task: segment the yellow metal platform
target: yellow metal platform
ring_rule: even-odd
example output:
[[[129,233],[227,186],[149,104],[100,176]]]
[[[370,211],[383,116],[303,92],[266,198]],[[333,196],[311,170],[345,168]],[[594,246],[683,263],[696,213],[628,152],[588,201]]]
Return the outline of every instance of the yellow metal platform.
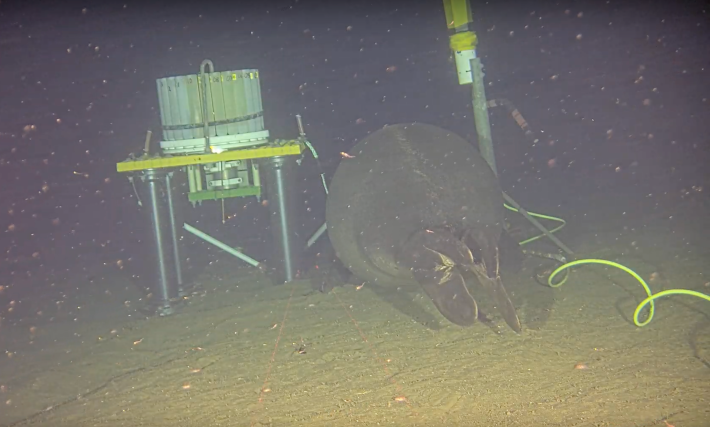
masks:
[[[130,172],[150,169],[169,168],[175,168],[190,165],[212,163],[227,161],[256,159],[292,155],[300,155],[304,148],[304,144],[297,140],[289,140],[291,141],[279,142],[279,145],[271,145],[248,149],[242,149],[227,151],[217,154],[204,154],[168,157],[143,157],[133,160],[127,160],[117,163],[117,172]]]

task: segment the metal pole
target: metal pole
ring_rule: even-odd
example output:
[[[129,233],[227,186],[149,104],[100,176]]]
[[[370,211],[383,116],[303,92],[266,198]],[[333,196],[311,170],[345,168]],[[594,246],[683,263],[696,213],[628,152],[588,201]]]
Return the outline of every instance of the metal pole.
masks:
[[[183,228],[187,231],[204,240],[207,242],[212,244],[232,255],[240,259],[257,268],[262,268],[259,262],[245,254],[239,250],[235,249],[224,243],[186,223],[184,223]]]
[[[183,282],[181,262],[178,231],[179,228],[177,224],[174,204],[172,184],[172,178],[173,172],[168,172],[165,179],[170,228],[172,240],[173,253],[175,272],[175,276],[178,288],[178,294],[184,296]]]
[[[482,155],[497,176],[497,171],[490,127],[487,103],[485,93],[485,88],[483,80],[484,75],[480,58],[475,57],[470,60],[472,75],[473,73],[472,92],[472,100],[475,124],[478,138],[479,149]]]
[[[293,281],[295,276],[295,257],[291,207],[290,199],[293,192],[289,185],[293,180],[292,174],[294,160],[288,156],[278,156],[266,160],[267,170],[267,184],[271,221],[271,226],[275,242],[277,243],[277,252],[276,259],[281,265],[278,271],[277,282],[281,283]]]
[[[309,239],[307,242],[307,247],[311,247],[320,237],[323,234],[327,231],[327,224],[323,223],[317,230]]]
[[[491,133],[488,111],[488,107],[485,94],[485,86],[483,80],[484,75],[480,58],[475,57],[470,60],[471,70],[473,74],[472,92],[474,116],[480,152],[495,174],[497,175],[497,171]],[[568,255],[574,254],[569,248],[526,211],[506,193],[503,194],[504,199],[537,228],[541,231],[554,243]]]
[[[160,185],[165,172],[153,169],[149,169],[145,171],[144,179],[148,185],[149,195],[149,201],[151,220],[155,245],[157,265],[158,269],[158,287],[156,290],[160,305],[159,309],[161,315],[169,314],[171,310],[170,305],[170,276],[168,272],[165,238],[163,219],[163,206],[160,202]]]

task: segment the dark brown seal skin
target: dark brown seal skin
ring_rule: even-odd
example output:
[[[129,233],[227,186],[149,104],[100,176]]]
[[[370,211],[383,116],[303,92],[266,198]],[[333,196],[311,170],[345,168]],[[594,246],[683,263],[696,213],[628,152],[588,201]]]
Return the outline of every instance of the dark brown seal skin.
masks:
[[[306,277],[310,282],[313,289],[325,293],[330,292],[333,288],[343,286],[348,283],[352,275],[337,257],[332,246],[328,245],[324,249],[315,256],[315,264],[307,270]]]
[[[503,226],[503,205],[502,192],[496,176],[474,146],[453,133],[434,126],[422,124],[399,124],[385,127],[357,143],[340,164],[332,180],[326,207],[328,234],[338,258],[355,276],[375,286],[400,286],[418,282],[444,317],[453,323],[470,327],[478,318],[479,308],[471,292],[473,283],[466,283],[465,277],[470,276],[495,300],[496,307],[510,327],[518,333],[521,329],[520,322],[500,278],[499,242]]]

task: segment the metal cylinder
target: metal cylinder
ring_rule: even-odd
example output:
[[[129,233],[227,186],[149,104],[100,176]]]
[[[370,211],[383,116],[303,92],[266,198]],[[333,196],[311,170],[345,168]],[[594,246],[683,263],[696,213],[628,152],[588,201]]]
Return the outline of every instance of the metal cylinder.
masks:
[[[166,209],[164,195],[166,187],[165,182],[166,172],[161,170],[147,169],[143,177],[148,188],[149,208],[154,241],[155,258],[158,276],[156,285],[152,289],[157,298],[159,315],[171,314],[170,299],[177,296],[176,288],[171,285],[173,278],[169,264],[171,260],[170,248],[171,244],[169,236],[168,224],[165,220]]]
[[[172,172],[166,174],[165,183],[165,187],[167,199],[168,210],[170,225],[170,230],[173,253],[173,260],[178,294],[185,297],[184,292],[181,259],[179,245],[179,238],[178,231],[181,227],[178,226],[176,216],[176,210],[174,206],[173,190],[172,185]]]
[[[282,156],[265,159],[263,163],[266,174],[267,197],[269,202],[270,221],[275,247],[274,257],[271,264],[274,266],[275,280],[279,284],[293,281],[295,277],[295,270],[297,263],[297,256],[296,251],[297,237],[294,226],[295,222],[293,203],[294,190],[293,186],[295,170],[294,166],[295,160],[292,156]]]

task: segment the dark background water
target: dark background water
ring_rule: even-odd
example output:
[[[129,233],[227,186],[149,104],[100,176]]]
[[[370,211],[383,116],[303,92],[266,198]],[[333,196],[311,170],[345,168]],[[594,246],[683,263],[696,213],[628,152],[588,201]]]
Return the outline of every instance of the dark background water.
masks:
[[[357,140],[389,123],[421,121],[447,128],[475,140],[469,88],[459,86],[450,54],[442,2],[330,2],[309,0],[258,2],[103,2],[59,3],[3,2],[0,6],[0,250],[1,317],[6,315],[11,301],[24,301],[34,295],[56,294],[57,300],[87,284],[119,279],[145,288],[152,281],[149,220],[137,204],[127,178],[115,172],[115,163],[142,149],[146,130],[161,135],[155,78],[196,73],[203,58],[212,59],[218,71],[252,68],[260,69],[266,127],[274,138],[297,137],[294,115],[303,115],[308,136],[321,154],[326,175],[331,176],[340,158]],[[642,215],[692,201],[694,228],[686,243],[700,249],[706,237],[710,114],[710,38],[708,15],[699,2],[561,1],[473,3],[475,27],[480,39],[479,52],[485,67],[488,98],[507,98],[516,105],[535,131],[536,143],[526,139],[505,110],[490,111],[498,165],[503,187],[524,206],[563,217],[579,232],[609,227],[636,228]],[[268,257],[266,209],[254,200],[229,200],[226,209],[236,217],[223,225],[217,202],[194,210],[184,201],[183,218],[225,241],[261,258]],[[307,158],[299,170],[299,233],[306,237],[322,223],[324,198],[314,162]],[[219,252],[187,235],[184,240],[191,275],[202,270]]]

